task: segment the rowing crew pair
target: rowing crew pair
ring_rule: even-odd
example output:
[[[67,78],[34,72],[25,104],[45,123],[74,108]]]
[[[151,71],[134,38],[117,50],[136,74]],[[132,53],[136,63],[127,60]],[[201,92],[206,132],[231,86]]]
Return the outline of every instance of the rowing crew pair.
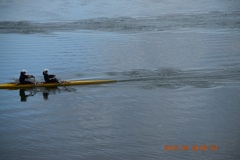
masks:
[[[33,78],[34,78],[34,82],[35,81],[35,77],[32,75],[27,75],[26,73],[27,71],[23,69],[20,73],[19,82],[21,84],[35,84],[28,79]],[[59,83],[59,82],[55,77],[55,75],[52,75],[48,74],[48,69],[44,69],[43,71],[44,79],[46,83]]]

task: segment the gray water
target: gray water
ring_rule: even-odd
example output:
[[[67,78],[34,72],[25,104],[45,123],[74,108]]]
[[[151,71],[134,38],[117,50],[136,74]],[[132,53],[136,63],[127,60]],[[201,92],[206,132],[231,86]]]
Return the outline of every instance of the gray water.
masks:
[[[20,70],[25,69],[36,77],[36,81],[43,81],[42,70],[47,68],[61,80],[88,79],[115,79],[117,83],[94,85],[51,88],[35,88],[28,90],[0,90],[0,159],[22,159],[26,160],[39,159],[122,159],[133,160],[137,159],[150,160],[188,159],[209,160],[213,159],[222,160],[235,160],[240,158],[239,149],[240,145],[240,62],[240,2],[236,0],[185,0],[181,1],[173,0],[168,1],[144,0],[119,1],[111,0],[100,1],[94,0],[75,0],[71,1],[59,0],[50,1],[46,0],[40,1],[21,0],[17,1],[0,0],[0,83],[17,82]],[[178,146],[177,150],[166,150],[166,146]],[[188,150],[184,151],[181,146],[188,146]],[[191,148],[198,145],[198,151]],[[214,151],[213,146],[218,146]],[[206,145],[206,150],[202,149]]]

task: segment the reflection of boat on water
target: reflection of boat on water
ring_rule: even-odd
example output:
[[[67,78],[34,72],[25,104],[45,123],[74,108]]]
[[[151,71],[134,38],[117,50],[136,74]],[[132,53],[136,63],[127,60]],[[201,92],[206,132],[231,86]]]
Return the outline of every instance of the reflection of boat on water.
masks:
[[[19,89],[19,95],[21,99],[21,102],[26,102],[28,97],[30,97],[36,95],[38,93],[42,93],[43,97],[44,100],[48,100],[49,96],[49,95],[53,95],[63,92],[67,92],[65,91],[69,92],[74,91],[76,90],[73,88],[68,88],[70,87],[66,88],[66,87],[62,89],[61,89],[58,87],[39,87],[41,88],[27,89]]]
[[[37,93],[35,91],[34,93],[31,89],[27,95],[26,93],[26,89],[20,89],[19,91],[19,95],[21,98],[21,102],[26,102],[27,101],[27,97],[32,96],[33,96]]]
[[[52,95],[62,92],[63,90],[57,87],[41,87],[43,88],[39,88],[41,89],[37,91],[40,92],[42,92],[43,98],[44,100],[48,100],[50,94],[51,95]],[[66,91],[70,91],[70,89],[68,90]],[[72,91],[74,90],[71,90],[71,92]]]
[[[55,91],[59,89],[56,87],[53,88],[44,88],[46,89],[42,91],[43,98],[44,100],[48,100],[48,97],[50,93],[51,91],[53,95],[53,93],[56,94],[55,92],[57,92]]]
[[[51,87],[64,86],[81,85],[99,84],[105,83],[109,83],[118,82],[115,80],[101,80],[97,79],[99,80],[78,80],[66,81],[59,83],[46,83],[42,82],[34,84],[26,84],[12,83],[0,84],[0,89],[19,89],[39,87]]]

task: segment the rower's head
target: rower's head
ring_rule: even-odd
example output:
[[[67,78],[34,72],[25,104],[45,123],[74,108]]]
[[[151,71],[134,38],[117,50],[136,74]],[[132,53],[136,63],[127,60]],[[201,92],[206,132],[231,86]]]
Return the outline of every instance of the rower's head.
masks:
[[[24,69],[22,69],[20,73],[21,75],[25,75],[27,71]]]
[[[47,74],[48,73],[48,69],[44,69],[43,72],[43,73]]]

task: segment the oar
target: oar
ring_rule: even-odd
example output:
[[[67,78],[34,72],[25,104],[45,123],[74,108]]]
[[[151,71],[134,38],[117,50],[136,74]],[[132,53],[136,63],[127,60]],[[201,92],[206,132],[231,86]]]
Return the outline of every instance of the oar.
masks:
[[[59,84],[64,87],[67,91],[71,92],[72,91],[77,91],[73,88],[69,88],[64,85],[64,82],[67,82],[65,81],[59,81]]]
[[[35,91],[37,91],[33,94],[35,95],[38,91],[36,84],[36,81],[34,75],[32,78],[34,79],[34,83],[33,83]]]
[[[64,84],[64,81],[61,81],[57,80],[60,86],[63,86],[67,91],[71,91],[71,90],[67,88]]]
[[[69,91],[69,89],[65,86],[63,82],[59,82],[59,84],[65,88],[65,89]]]

